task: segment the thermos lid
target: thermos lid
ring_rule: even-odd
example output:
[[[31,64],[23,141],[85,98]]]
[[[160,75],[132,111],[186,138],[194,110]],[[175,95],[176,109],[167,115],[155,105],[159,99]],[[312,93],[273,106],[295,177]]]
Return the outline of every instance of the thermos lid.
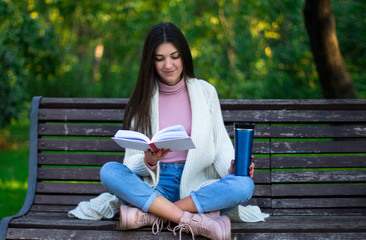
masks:
[[[234,125],[234,129],[247,129],[254,130],[255,126],[255,123],[247,122],[235,122]]]

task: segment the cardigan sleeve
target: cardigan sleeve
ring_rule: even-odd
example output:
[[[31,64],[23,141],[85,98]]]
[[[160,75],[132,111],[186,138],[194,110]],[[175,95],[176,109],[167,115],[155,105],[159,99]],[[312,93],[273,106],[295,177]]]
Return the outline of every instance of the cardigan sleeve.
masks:
[[[221,110],[219,99],[216,91],[213,87],[213,91],[210,98],[210,111],[213,127],[214,141],[215,149],[216,149],[214,162],[214,166],[218,174],[222,177],[227,175],[229,167],[230,167],[231,161],[234,157],[235,152],[234,151],[233,144],[229,136],[225,127]]]

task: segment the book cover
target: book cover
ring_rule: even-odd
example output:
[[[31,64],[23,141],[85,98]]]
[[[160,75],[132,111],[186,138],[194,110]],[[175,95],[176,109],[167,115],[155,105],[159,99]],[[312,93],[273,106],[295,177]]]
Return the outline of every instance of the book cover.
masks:
[[[129,148],[137,150],[145,151],[150,148],[152,151],[156,152],[160,149],[169,149],[172,151],[179,151],[183,150],[194,149],[195,146],[192,140],[188,135],[182,125],[175,125],[160,130],[150,139],[145,135],[139,132],[134,131],[130,130],[118,130],[114,137],[112,138],[117,144],[123,148]]]

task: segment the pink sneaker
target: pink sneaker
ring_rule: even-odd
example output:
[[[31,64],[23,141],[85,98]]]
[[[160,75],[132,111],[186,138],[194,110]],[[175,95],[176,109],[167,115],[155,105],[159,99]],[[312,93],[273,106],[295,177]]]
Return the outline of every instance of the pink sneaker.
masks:
[[[152,226],[152,232],[155,234],[159,233],[162,230],[164,222],[163,219],[152,214],[144,212],[140,209],[133,207],[129,207],[125,205],[121,205],[120,210],[120,215],[119,230],[124,230],[135,229],[146,226]]]
[[[224,232],[225,230],[224,235],[226,236],[230,236],[229,240],[231,237],[231,222],[229,218],[225,216],[220,216],[220,211],[214,211],[212,212],[205,213],[206,216],[210,218],[221,222],[221,225],[222,223],[224,227],[225,225]]]
[[[194,240],[194,235],[198,235],[206,237],[210,239],[217,240],[231,240],[231,227],[230,220],[226,217],[215,214],[209,214],[209,216],[202,214],[193,214],[188,212],[184,212],[184,213],[180,220],[179,225],[174,228],[173,231],[174,235],[176,235],[175,231],[179,230],[180,238],[181,238],[181,231],[187,232],[191,232],[193,238]]]

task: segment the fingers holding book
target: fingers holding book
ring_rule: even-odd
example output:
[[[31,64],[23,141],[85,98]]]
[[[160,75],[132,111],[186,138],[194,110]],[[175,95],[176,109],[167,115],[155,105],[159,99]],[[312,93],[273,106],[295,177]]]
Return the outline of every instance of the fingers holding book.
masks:
[[[166,154],[171,150],[169,149],[160,149],[156,152],[153,151],[149,149],[144,152],[145,154],[145,162],[151,166],[155,166],[159,160],[160,161],[163,157],[164,158]]]

